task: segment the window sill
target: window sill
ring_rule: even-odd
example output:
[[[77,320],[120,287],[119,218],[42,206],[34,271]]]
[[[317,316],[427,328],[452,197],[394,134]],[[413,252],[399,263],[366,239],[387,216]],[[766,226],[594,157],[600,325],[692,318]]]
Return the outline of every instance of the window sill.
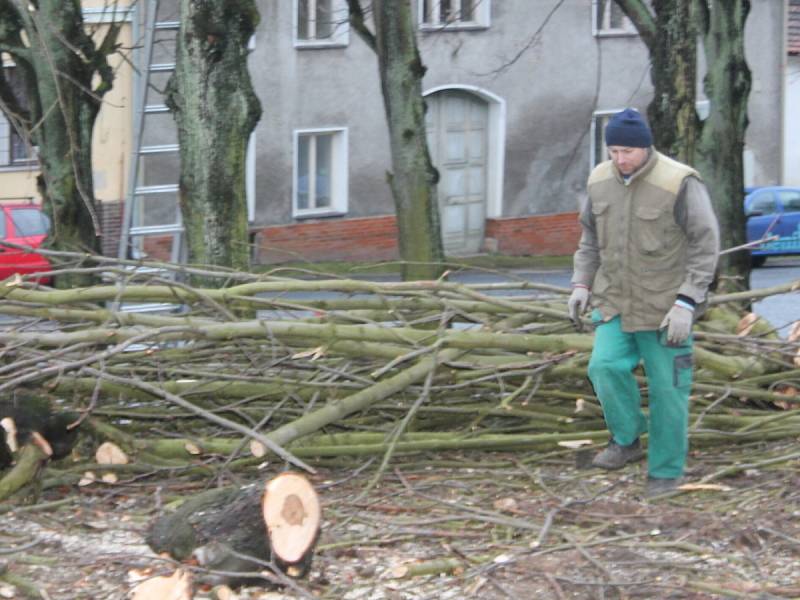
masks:
[[[0,165],[0,173],[24,172],[39,171],[39,166],[38,162],[33,162],[31,163],[24,164],[4,165]]]
[[[301,212],[294,212],[292,216],[296,220],[304,220],[320,218],[340,217],[345,216],[348,212],[335,209],[323,209],[319,210],[309,210]]]
[[[348,41],[294,41],[294,48],[297,50],[318,50],[331,49],[344,48],[348,47],[349,43]]]
[[[636,37],[639,35],[637,31],[629,31],[619,29],[621,30],[604,30],[595,32],[595,37],[607,38],[622,37]]]
[[[466,31],[480,31],[489,29],[490,25],[477,22],[469,22],[465,23],[452,23],[443,25],[427,24],[420,24],[419,27],[420,32],[425,33],[451,32]]]

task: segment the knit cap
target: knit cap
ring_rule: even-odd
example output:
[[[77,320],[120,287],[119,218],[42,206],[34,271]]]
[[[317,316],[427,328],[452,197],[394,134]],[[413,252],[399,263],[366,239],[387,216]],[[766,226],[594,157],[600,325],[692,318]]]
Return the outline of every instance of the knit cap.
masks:
[[[606,146],[613,146],[636,147],[647,148],[653,145],[653,140],[651,130],[641,114],[635,109],[631,108],[627,108],[609,118],[605,131]]]

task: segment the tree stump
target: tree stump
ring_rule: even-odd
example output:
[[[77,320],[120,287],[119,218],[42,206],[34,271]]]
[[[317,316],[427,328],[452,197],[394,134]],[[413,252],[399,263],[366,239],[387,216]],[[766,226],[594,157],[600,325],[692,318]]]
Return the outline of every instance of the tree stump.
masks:
[[[310,568],[321,522],[321,510],[317,494],[306,478],[298,473],[286,472],[276,477],[263,486],[255,484],[242,487],[211,490],[188,499],[173,512],[159,517],[152,525],[145,541],[156,553],[166,553],[178,560],[195,562],[210,571],[226,572],[221,574],[210,573],[204,578],[208,583],[233,585],[263,584],[265,579],[257,574],[270,568],[263,563],[269,563],[291,577],[298,578],[305,576]]]
[[[15,391],[12,397],[0,400],[0,469],[9,469],[0,479],[0,500],[4,500],[35,480],[48,460],[64,458],[69,455],[77,440],[78,430],[76,424],[80,415],[73,412],[55,412],[48,398]]]

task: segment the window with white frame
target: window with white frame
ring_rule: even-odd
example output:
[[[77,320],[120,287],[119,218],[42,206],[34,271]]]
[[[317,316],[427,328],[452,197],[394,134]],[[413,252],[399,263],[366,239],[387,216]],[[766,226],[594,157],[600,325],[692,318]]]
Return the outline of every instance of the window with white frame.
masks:
[[[612,110],[610,111],[597,111],[593,113],[590,129],[590,168],[593,168],[602,162],[608,159],[608,152],[605,140],[605,128],[610,118],[620,110]]]
[[[294,14],[295,28],[295,47],[327,47],[346,46],[349,38],[349,15],[346,0],[294,0],[295,6]]]
[[[595,35],[636,35],[637,31],[633,23],[624,13],[615,0],[593,0],[593,28]]]
[[[328,214],[342,214],[347,212],[348,177],[347,172],[347,129],[299,130],[295,132],[293,215],[298,216]]]
[[[490,0],[419,0],[418,8],[419,14],[419,22],[422,29],[441,29],[484,28],[490,26],[491,4]]]

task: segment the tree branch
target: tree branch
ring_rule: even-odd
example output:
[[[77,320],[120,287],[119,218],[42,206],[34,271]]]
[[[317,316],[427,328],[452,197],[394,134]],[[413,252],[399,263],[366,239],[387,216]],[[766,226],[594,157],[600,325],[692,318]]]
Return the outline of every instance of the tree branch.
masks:
[[[376,51],[376,42],[375,35],[367,26],[364,11],[359,0],[347,0],[349,11],[349,21],[354,30],[373,51]]]
[[[618,6],[633,23],[643,41],[651,52],[656,39],[656,24],[654,16],[647,4],[642,0],[615,0]]]

